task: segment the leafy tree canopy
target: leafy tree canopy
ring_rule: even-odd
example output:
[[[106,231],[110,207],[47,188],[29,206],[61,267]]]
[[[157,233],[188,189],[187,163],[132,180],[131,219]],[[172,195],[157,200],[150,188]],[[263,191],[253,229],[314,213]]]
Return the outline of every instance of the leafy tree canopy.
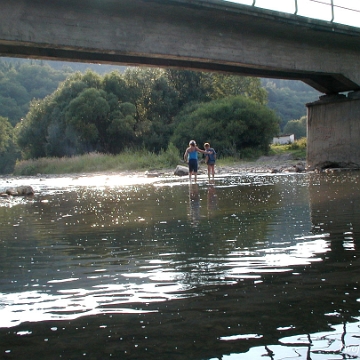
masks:
[[[18,142],[25,158],[34,158],[50,156],[68,156],[92,151],[109,152],[118,151],[126,146],[131,146],[136,138],[135,122],[135,105],[123,103],[119,95],[126,94],[126,85],[119,73],[112,73],[102,77],[89,70],[86,74],[76,73],[64,81],[55,92],[40,101],[33,101],[30,106],[30,110],[24,120],[17,126]],[[126,119],[126,127],[120,128],[119,121]],[[119,130],[114,134],[115,129]]]
[[[85,74],[74,73],[61,84],[55,92],[41,100],[32,100],[28,114],[17,127],[18,142],[25,158],[33,158],[49,156],[65,156],[94,151],[116,153],[127,147],[143,147],[156,152],[167,149],[175,127],[175,117],[184,106],[190,102],[208,102],[210,111],[215,111],[214,116],[224,124],[233,114],[232,105],[228,105],[229,110],[221,112],[214,104],[211,99],[219,99],[225,96],[241,94],[253,100],[254,111],[252,124],[247,124],[248,129],[263,125],[262,120],[255,120],[256,107],[263,111],[266,95],[257,79],[234,77],[208,73],[142,68],[130,68],[123,74],[113,72],[102,77],[89,70]],[[262,132],[255,130],[251,141],[247,141],[244,134],[233,141],[231,146],[257,146],[264,140],[256,140]],[[236,124],[236,120],[227,124],[229,134],[239,130],[246,123]],[[217,129],[221,129],[215,121],[211,126]],[[230,139],[235,139],[232,133]],[[241,119],[243,114],[238,114]]]
[[[15,162],[20,156],[18,149],[15,142],[13,128],[7,118],[0,116],[0,173],[10,173],[12,170]]]
[[[216,147],[220,154],[225,155],[232,155],[251,148],[260,150],[267,153],[272,137],[279,132],[279,120],[273,111],[253,100],[240,96],[233,96],[205,103],[193,103],[186,107],[179,115],[176,120],[176,127],[171,141],[179,148],[183,148],[187,146],[187,141],[192,138],[199,142],[210,142],[212,146]]]
[[[303,137],[306,137],[306,132],[307,118],[308,117],[304,116],[297,120],[291,120],[285,125],[284,129],[284,133],[289,134],[294,134],[295,138],[297,140]]]
[[[12,133],[12,127],[7,118],[1,117],[0,115],[0,153],[4,152],[6,149],[11,139]]]
[[[39,62],[35,64],[31,62],[25,62],[17,61],[11,62],[0,60],[0,116],[7,117],[12,125],[14,126],[19,122],[21,118],[25,116],[29,109],[29,104],[32,99],[42,99],[56,89],[61,81],[65,80],[66,76],[68,76],[69,72],[55,70],[49,66]]]

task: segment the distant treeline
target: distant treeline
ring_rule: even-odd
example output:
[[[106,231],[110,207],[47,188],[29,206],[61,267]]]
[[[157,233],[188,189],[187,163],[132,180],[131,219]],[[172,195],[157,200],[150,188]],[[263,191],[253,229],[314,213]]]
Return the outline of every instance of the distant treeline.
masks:
[[[25,158],[54,157],[69,156],[93,152],[117,154],[128,148],[142,148],[157,153],[166,150],[171,142],[181,150],[191,138],[215,143],[225,154],[234,153],[247,148],[256,148],[266,151],[271,137],[279,131],[278,125],[279,120],[273,111],[266,107],[266,91],[262,88],[258,79],[197,72],[140,68],[131,68],[122,73],[114,72],[101,76],[91,71],[84,74],[75,73],[62,83],[55,92],[41,100],[32,100],[28,114],[16,127],[17,141]]]
[[[13,125],[17,123],[27,113],[30,101],[34,98],[41,99],[50,94],[58,87],[59,83],[63,81],[71,74],[77,71],[84,73],[89,69],[100,75],[104,75],[113,71],[118,71],[122,73],[128,68],[123,66],[72,62],[54,61],[36,60],[12,58],[0,58],[0,116],[7,117]],[[268,94],[268,107],[275,110],[281,121],[280,126],[282,131],[289,120],[297,120],[306,114],[306,108],[304,104],[317,100],[320,93],[304,83],[300,81],[273,79],[261,79],[261,84],[266,90]],[[9,92],[9,87],[15,89]],[[6,73],[11,70],[9,74]]]

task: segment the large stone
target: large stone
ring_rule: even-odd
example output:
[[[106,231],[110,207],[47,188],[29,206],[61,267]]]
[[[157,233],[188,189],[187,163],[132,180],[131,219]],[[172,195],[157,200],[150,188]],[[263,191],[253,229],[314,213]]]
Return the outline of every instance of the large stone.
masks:
[[[30,186],[19,186],[15,188],[10,188],[6,190],[6,194],[14,196],[21,196],[34,195],[34,191],[32,187]]]
[[[174,173],[174,175],[180,176],[184,176],[189,174],[189,172],[188,167],[184,166],[178,165],[175,170]]]
[[[5,190],[5,193],[8,195],[17,195],[17,192],[15,188],[9,188]]]
[[[301,163],[297,163],[295,166],[295,171],[298,172],[304,172],[305,170],[305,164]]]

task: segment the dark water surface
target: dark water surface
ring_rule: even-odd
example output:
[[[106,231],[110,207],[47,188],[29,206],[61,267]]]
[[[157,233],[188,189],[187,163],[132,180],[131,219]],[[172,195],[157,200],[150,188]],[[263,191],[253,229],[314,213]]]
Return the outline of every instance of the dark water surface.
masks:
[[[216,179],[215,185],[209,185],[201,178],[198,185],[189,185],[186,179],[152,179],[109,177],[93,177],[49,179],[42,181],[32,179],[36,194],[32,199],[0,199],[0,359],[222,359],[360,359],[360,252],[360,172],[331,174],[261,175],[229,176]],[[0,187],[6,188],[5,180],[1,180]],[[11,186],[22,181],[13,179]]]

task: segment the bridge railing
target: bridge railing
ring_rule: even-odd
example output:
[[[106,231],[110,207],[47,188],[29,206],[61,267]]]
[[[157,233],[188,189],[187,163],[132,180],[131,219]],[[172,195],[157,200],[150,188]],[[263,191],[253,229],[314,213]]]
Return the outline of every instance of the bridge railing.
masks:
[[[300,15],[313,18],[317,18],[333,22],[341,23],[350,25],[360,27],[360,0],[352,3],[349,1],[345,2],[341,0],[298,0],[280,1],[282,2],[267,0],[266,2],[266,6],[264,6],[264,0],[248,0],[245,4],[258,7],[272,9],[275,3],[279,4],[277,10],[289,13],[293,12],[296,15]],[[330,11],[323,11],[324,7],[328,8]],[[233,0],[233,1],[245,3],[245,1],[239,1]],[[294,10],[289,10],[292,6]]]

